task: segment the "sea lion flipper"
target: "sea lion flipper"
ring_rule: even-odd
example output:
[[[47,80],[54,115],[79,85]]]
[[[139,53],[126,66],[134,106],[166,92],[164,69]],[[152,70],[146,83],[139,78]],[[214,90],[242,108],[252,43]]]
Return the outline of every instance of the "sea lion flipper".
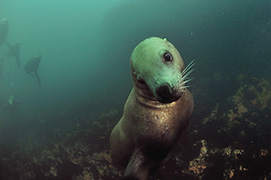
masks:
[[[41,82],[38,74],[37,71],[34,71],[34,75],[35,74],[39,84],[40,89],[41,87]]]
[[[35,78],[35,74],[34,74],[31,72],[27,73],[29,74],[34,78]]]
[[[150,166],[147,159],[148,159],[144,153],[138,148],[133,152],[133,153],[126,168],[125,173],[123,179],[123,180],[138,179],[142,180],[146,180],[148,179]]]

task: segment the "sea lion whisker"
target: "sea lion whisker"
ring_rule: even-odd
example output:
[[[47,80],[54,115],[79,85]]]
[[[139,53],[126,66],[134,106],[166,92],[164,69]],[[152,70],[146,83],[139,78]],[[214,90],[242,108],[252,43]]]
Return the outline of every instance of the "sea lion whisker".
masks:
[[[195,69],[191,69],[187,72],[186,73],[185,75],[184,73],[184,77],[188,77],[194,70]]]
[[[180,86],[191,81],[192,80],[194,79],[190,77],[187,76],[191,73],[189,73],[189,74],[182,77],[181,76],[180,82],[181,82]]]
[[[183,76],[181,76],[181,80],[186,80],[190,78],[191,77],[187,77],[193,72],[192,70],[190,71],[186,74]]]
[[[185,79],[189,77],[188,76],[194,71],[194,69],[190,69],[190,70],[184,73],[181,73],[181,79]]]
[[[188,88],[189,87],[191,86],[186,85],[184,86],[183,86],[178,89],[183,90],[184,90]]]
[[[181,82],[179,86],[179,90],[182,92],[185,92],[186,89],[190,87],[191,86],[186,85],[186,83],[191,82],[189,81],[193,80],[193,78],[187,77],[183,78],[185,79],[181,79]]]
[[[194,79],[189,77],[189,76],[194,70],[195,69],[190,69],[195,65],[194,61],[196,60],[192,60],[188,65],[183,71],[182,73],[181,71],[180,77],[181,75],[180,83],[181,81],[180,86],[181,86],[183,87],[183,85],[191,81],[192,80]],[[185,87],[187,88],[187,86],[184,86]]]
[[[187,79],[184,81],[182,81],[181,85],[185,84],[191,81],[192,80],[194,79],[190,78],[188,79]]]
[[[191,68],[195,65],[194,60],[195,62],[195,59],[191,61],[185,68],[182,72],[181,74],[184,76],[186,74],[191,70],[193,70]],[[190,73],[191,73],[191,72],[190,71]]]

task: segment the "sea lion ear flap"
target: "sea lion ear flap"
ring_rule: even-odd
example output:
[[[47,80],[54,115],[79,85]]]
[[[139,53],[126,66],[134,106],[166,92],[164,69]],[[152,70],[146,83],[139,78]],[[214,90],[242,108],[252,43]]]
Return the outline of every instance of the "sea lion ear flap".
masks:
[[[136,75],[137,81],[142,84],[145,84],[145,82],[143,78],[142,78],[138,75]]]
[[[145,81],[143,79],[135,70],[132,63],[131,64],[131,69],[132,75],[135,79],[136,78],[137,81],[142,84],[145,84]]]
[[[135,75],[136,77],[136,73],[132,62],[132,58],[131,60],[131,70],[133,78]]]
[[[138,80],[138,75],[135,70],[132,59],[131,60],[131,68],[132,76],[137,78]]]
[[[144,84],[145,84],[145,82],[141,76],[134,71],[133,72],[133,76],[136,78],[139,83]]]

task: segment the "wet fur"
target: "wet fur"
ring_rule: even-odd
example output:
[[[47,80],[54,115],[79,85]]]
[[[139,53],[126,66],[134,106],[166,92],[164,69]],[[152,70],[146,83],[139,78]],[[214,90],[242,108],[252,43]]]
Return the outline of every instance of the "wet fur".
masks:
[[[156,98],[149,86],[142,77],[146,77],[146,74],[142,76],[134,71],[135,64],[134,65],[132,59],[132,70],[134,87],[131,92],[125,104],[123,115],[112,131],[110,138],[110,144],[113,163],[120,168],[126,167],[123,179],[128,180],[147,180],[151,171],[167,156],[187,125],[194,106],[193,102],[193,98],[191,94],[186,88],[184,81],[186,81],[189,74],[178,82],[182,87],[178,88],[182,92],[182,96],[176,101],[169,103],[162,103],[156,100]],[[165,40],[155,39],[154,42],[160,43],[166,43],[166,45],[163,44],[160,46],[167,48],[176,56],[176,63],[173,65],[179,67],[173,67],[180,72],[185,72],[181,75],[184,76],[190,71],[184,69],[183,61],[178,52],[172,44],[167,45],[170,42],[165,42]],[[151,65],[150,68],[154,68]]]

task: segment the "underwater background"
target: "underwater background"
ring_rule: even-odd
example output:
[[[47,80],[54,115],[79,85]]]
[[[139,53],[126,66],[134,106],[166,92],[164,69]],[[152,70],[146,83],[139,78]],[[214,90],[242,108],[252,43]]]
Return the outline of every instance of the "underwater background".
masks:
[[[49,0],[45,1],[23,0],[0,0],[0,20],[7,18],[10,27],[5,41],[12,45],[20,41],[20,57],[21,65],[19,69],[14,57],[5,57],[9,47],[4,43],[0,46],[0,180],[57,179],[74,180],[105,179],[120,179],[122,172],[113,167],[110,156],[109,137],[111,130],[121,117],[125,101],[132,87],[132,79],[130,69],[130,56],[134,47],[145,38],[155,36],[166,38],[175,45],[181,54],[186,65],[195,58],[195,70],[192,74],[193,81],[189,82],[189,88],[194,97],[195,105],[190,127],[189,143],[184,147],[176,150],[176,155],[163,164],[151,178],[152,180],[162,179],[271,179],[271,4],[271,0],[223,0],[101,0],[97,1],[85,0]],[[24,72],[24,64],[35,55],[41,55],[41,60],[37,71],[41,82],[41,89],[36,79]],[[14,106],[9,106],[16,101]]]

